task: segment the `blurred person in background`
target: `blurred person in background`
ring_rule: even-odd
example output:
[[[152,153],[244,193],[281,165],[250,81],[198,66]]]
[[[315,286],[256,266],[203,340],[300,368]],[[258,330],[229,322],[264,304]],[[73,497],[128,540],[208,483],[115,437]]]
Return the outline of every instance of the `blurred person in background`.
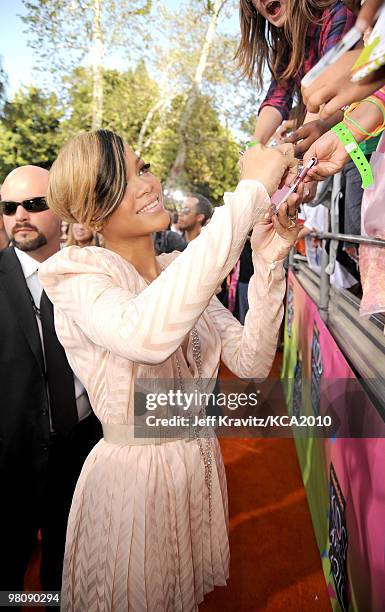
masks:
[[[312,233],[321,233],[325,231],[325,208],[323,205],[311,206],[304,204],[302,207],[302,214],[304,221],[303,226],[298,235],[298,240],[304,237],[307,258],[309,267],[319,275],[321,274],[322,248],[322,241],[313,236]],[[330,277],[331,284],[342,289],[350,289],[357,286],[357,278],[353,276],[345,266],[338,261],[334,262],[334,270]]]
[[[189,243],[199,235],[203,226],[206,225],[213,215],[214,209],[207,197],[197,193],[186,194],[183,204],[178,213],[179,227],[184,233],[185,240]]]
[[[155,250],[158,255],[164,253],[170,253],[174,251],[178,251],[180,252],[184,251],[187,246],[187,243],[182,236],[175,232],[171,230],[165,230],[160,232],[156,232],[154,235],[154,242]]]
[[[171,229],[172,218],[172,214],[168,211],[167,211],[170,217],[170,222],[168,228],[164,230],[160,231],[154,232],[154,245],[156,254],[159,255],[163,253],[172,253],[173,251],[177,251],[181,252],[187,247],[187,243],[181,234],[176,232]]]
[[[171,222],[170,229],[175,232],[179,234],[179,235],[183,235],[183,231],[180,229],[179,224],[179,216],[177,211],[174,211],[171,216]]]
[[[248,292],[249,282],[254,272],[252,257],[252,252],[250,240],[250,236],[248,236],[243,249],[241,253],[240,260],[236,302],[237,303],[235,315],[239,320],[242,325],[244,324],[246,315],[249,308],[248,299]]]
[[[100,246],[98,238],[97,233],[92,231],[92,230],[84,225],[79,223],[69,224],[68,230],[67,239],[65,246],[71,246],[76,245],[81,247],[90,246]]]
[[[63,248],[66,244],[66,243],[68,235],[69,224],[63,221],[62,220],[61,224],[60,247]]]

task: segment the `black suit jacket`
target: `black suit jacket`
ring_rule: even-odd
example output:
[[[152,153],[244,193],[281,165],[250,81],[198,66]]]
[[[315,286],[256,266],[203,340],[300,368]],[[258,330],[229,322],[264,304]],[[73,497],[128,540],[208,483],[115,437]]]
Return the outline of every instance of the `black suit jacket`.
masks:
[[[2,494],[6,492],[16,499],[24,499],[38,495],[43,482],[42,476],[47,468],[50,437],[48,401],[41,341],[35,315],[22,268],[13,247],[8,247],[0,252],[0,483]]]

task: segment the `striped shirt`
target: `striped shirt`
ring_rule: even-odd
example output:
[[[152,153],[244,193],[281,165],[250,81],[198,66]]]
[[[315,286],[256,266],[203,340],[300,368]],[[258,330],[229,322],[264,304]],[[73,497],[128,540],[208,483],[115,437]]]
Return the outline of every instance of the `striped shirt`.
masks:
[[[271,106],[277,109],[281,113],[283,120],[288,118],[292,105],[295,92],[300,89],[300,84],[303,77],[318,61],[327,51],[335,46],[335,45],[354,24],[355,19],[351,11],[347,8],[342,0],[338,0],[325,9],[319,22],[310,24],[306,35],[304,59],[296,75],[283,84],[279,85],[275,79],[272,79],[270,86],[265,99],[261,105],[260,110],[266,106]],[[284,65],[280,72],[284,72]]]

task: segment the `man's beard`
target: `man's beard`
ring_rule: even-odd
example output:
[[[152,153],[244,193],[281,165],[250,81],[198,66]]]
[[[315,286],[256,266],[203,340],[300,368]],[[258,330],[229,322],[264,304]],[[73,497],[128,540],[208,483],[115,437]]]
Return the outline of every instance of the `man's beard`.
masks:
[[[47,244],[47,239],[45,235],[39,232],[35,238],[29,240],[25,240],[21,242],[17,241],[17,239],[13,236],[12,242],[13,246],[25,252],[29,252],[34,251]]]

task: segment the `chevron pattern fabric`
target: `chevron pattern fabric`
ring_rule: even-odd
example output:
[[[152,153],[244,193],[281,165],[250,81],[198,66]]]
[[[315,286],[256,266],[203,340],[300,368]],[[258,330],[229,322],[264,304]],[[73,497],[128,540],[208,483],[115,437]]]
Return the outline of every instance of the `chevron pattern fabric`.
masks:
[[[59,252],[40,266],[39,275],[47,294],[54,305],[57,335],[65,350],[71,367],[87,389],[93,409],[102,423],[133,424],[134,383],[136,379],[178,379],[175,355],[176,351],[186,380],[198,376],[190,342],[187,348],[187,361],[180,346],[194,324],[200,336],[204,378],[216,378],[220,359],[238,376],[265,378],[273,362],[282,315],[285,277],[281,262],[290,246],[276,235],[265,219],[270,200],[263,186],[255,181],[241,181],[234,193],[225,194],[225,204],[217,209],[210,223],[183,253],[158,256],[165,271],[148,286],[132,265],[113,252],[97,247],[70,247]],[[204,481],[204,469],[197,441],[178,440],[159,445],[117,446],[102,439],[94,448],[84,464],[74,495],[68,523],[62,587],[62,610],[70,612],[194,612],[205,595],[217,585],[225,585],[228,577],[229,560],[227,495],[225,471],[217,439],[212,440],[214,450],[212,516],[210,523],[207,488]],[[249,310],[244,327],[223,307],[213,294],[238,259],[247,235],[251,229],[255,273],[249,284]]]

